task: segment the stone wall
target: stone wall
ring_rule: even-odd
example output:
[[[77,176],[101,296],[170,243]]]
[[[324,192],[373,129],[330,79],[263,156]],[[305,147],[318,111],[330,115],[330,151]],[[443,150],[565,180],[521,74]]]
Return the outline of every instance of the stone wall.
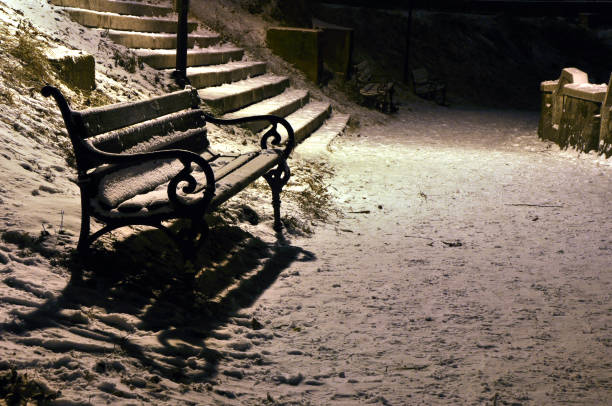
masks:
[[[316,83],[318,82],[321,69],[321,62],[319,42],[321,30],[289,27],[272,27],[267,30],[266,42],[271,51],[284,59],[305,73],[306,77]]]
[[[590,84],[586,73],[576,68],[564,68],[558,80],[542,82],[540,86],[541,94],[541,113],[538,134],[541,139],[553,141],[562,148],[572,147],[583,152],[595,151],[608,157],[612,154],[612,127],[610,120],[612,105],[612,96],[609,91],[612,84],[612,74],[608,85],[602,84]]]

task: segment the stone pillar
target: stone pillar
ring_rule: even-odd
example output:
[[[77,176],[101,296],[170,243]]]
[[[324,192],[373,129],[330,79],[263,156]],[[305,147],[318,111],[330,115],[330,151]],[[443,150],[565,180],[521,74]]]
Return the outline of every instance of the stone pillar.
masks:
[[[588,74],[575,68],[564,68],[558,80],[542,82],[540,88],[542,93],[540,121],[538,128],[538,134],[541,139],[556,142],[562,149],[571,146],[580,151],[585,152],[596,150],[608,157],[612,155],[612,96],[609,91],[612,81],[611,75],[609,85],[588,83]]]
[[[574,83],[579,84],[588,83],[588,75],[576,68],[564,68],[561,73],[557,85],[552,94],[552,123],[553,129],[558,130],[563,112],[563,92],[565,85]]]
[[[607,90],[607,86],[584,83],[575,83],[565,85],[563,90],[564,102],[564,108],[559,127],[558,134],[558,143],[563,148],[570,146],[582,152],[588,152],[592,150],[597,150],[599,145],[600,123],[600,116],[601,106]]]
[[[612,122],[611,118],[612,114],[612,94],[610,90],[612,86],[612,73],[610,78],[602,104],[600,116],[601,118],[599,138],[599,152],[609,158],[612,154]]]
[[[554,90],[557,86],[558,81],[545,81],[540,84],[541,96],[541,113],[538,128],[538,135],[541,140],[556,141],[555,137],[556,133],[552,127],[552,95]]]

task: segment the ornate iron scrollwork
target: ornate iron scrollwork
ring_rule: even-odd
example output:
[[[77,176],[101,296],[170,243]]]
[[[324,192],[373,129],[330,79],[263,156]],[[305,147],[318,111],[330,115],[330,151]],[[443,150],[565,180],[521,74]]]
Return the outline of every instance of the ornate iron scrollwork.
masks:
[[[262,149],[266,149],[268,148],[267,143],[270,138],[272,138],[272,140],[271,144],[276,146],[280,144],[281,139],[280,135],[277,130],[277,123],[273,123],[271,128],[262,136],[260,143],[260,145]]]
[[[285,129],[287,133],[287,139],[282,153],[284,158],[288,158],[295,145],[295,135],[292,127],[286,119],[272,115],[265,115],[255,116],[233,119],[219,119],[204,113],[205,120],[211,123],[219,125],[225,125],[240,124],[257,121],[268,121],[272,126],[262,137],[260,143],[261,149],[268,149],[268,141],[271,137],[272,139],[271,145],[280,145],[281,137],[277,129],[278,124],[282,125]]]
[[[270,187],[272,192],[272,201],[274,213],[274,229],[279,232],[282,228],[280,217],[280,193],[289,180],[290,176],[291,176],[289,167],[287,164],[286,159],[282,159],[275,168],[263,175]]]

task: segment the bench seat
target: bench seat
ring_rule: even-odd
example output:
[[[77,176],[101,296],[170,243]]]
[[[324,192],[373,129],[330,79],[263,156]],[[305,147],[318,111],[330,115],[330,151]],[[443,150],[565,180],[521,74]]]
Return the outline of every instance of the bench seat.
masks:
[[[178,174],[183,167],[179,160],[158,160],[136,166],[120,169],[102,177],[98,185],[99,193],[92,198],[91,203],[98,217],[109,218],[147,217],[152,214],[173,216],[174,208],[169,199],[167,190],[170,180]],[[253,152],[235,156],[213,156],[209,162],[213,170],[216,182],[215,186],[216,192],[209,205],[210,212],[244,188],[243,183],[248,184],[265,173],[278,164],[280,157],[274,149],[260,152]],[[200,170],[194,168],[193,176],[198,183],[195,193],[181,196],[188,203],[194,203],[203,197],[196,193],[202,191],[207,184],[205,174]]]

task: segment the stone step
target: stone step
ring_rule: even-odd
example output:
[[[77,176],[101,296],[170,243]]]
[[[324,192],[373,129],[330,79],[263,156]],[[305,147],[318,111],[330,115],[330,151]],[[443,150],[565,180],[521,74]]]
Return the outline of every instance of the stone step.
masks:
[[[170,33],[154,33],[108,30],[108,37],[116,43],[123,45],[129,48],[158,49],[176,49],[177,39],[176,34]],[[221,36],[211,33],[209,34],[190,34],[188,37],[188,47],[192,48],[196,45],[201,48],[213,46],[219,42]]]
[[[228,119],[232,119],[257,115],[275,115],[285,117],[294,112],[298,109],[306,105],[309,101],[309,91],[298,89],[287,89],[282,93],[273,97],[251,105],[235,112],[224,115],[223,118]],[[258,121],[254,122],[246,123],[242,126],[255,132],[265,128],[269,123],[265,121]]]
[[[315,130],[319,128],[330,115],[332,109],[330,103],[324,102],[310,102],[305,106],[288,116],[286,118],[292,126],[294,130],[296,142],[298,144],[302,142],[312,134]]]
[[[220,65],[232,61],[236,61],[242,59],[244,50],[233,46],[224,45],[222,46],[188,50],[187,55],[187,66]],[[157,69],[166,69],[175,68],[176,64],[176,49],[149,50],[137,49],[134,51],[141,61]]]
[[[173,11],[171,7],[167,7],[151,4],[147,4],[131,1],[97,0],[50,0],[51,4],[58,6],[84,9],[93,11],[114,13],[118,14],[140,16],[164,16],[172,13]]]
[[[164,18],[142,17],[103,12],[93,11],[75,8],[65,8],[72,19],[78,23],[87,27],[119,30],[145,32],[160,33],[176,33],[177,29],[177,23],[176,19],[168,18]],[[188,31],[194,31],[197,27],[197,22],[188,22]]]
[[[201,99],[207,104],[215,109],[221,114],[237,110],[249,105],[277,95],[290,85],[288,77],[270,74],[255,77],[232,83],[219,86],[198,90]]]
[[[225,83],[235,82],[266,73],[267,66],[266,62],[239,61],[235,61],[220,65],[204,66],[191,67],[187,69],[187,75],[191,85],[197,88],[201,88],[221,85]]]
[[[294,131],[296,144],[299,144],[307,138],[322,125],[325,120],[331,115],[331,105],[326,102],[312,101],[303,107],[286,117],[287,120],[291,125]],[[278,126],[280,137],[283,144],[287,138],[287,134],[283,126]]]
[[[333,139],[341,134],[346,130],[350,116],[349,114],[334,113],[321,127],[314,132],[296,148],[295,153],[301,157],[310,159],[322,157],[329,153],[329,146]]]

